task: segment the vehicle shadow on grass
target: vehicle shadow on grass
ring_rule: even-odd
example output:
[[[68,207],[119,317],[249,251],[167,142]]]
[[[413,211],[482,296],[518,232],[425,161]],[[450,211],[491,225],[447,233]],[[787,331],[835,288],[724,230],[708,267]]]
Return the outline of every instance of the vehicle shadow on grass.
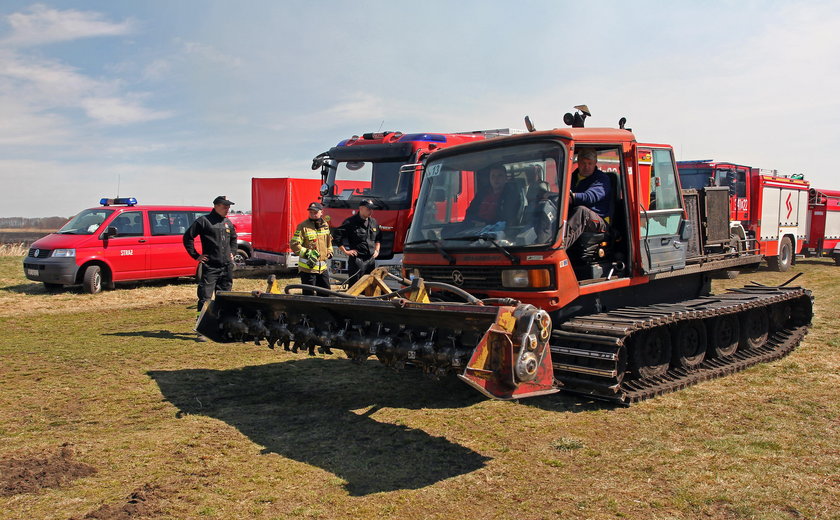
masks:
[[[147,331],[119,332],[109,333],[103,333],[104,336],[133,337],[139,337],[155,339],[178,340],[196,341],[196,333],[173,332],[168,330],[149,330]]]
[[[147,372],[158,385],[165,398],[179,409],[178,415],[197,414],[221,420],[235,427],[253,442],[264,447],[264,453],[273,453],[324,469],[346,481],[345,488],[353,496],[404,489],[417,489],[482,468],[490,459],[468,448],[420,430],[376,420],[376,412],[380,407],[418,409],[467,407],[481,400],[480,396],[458,381],[432,382],[413,370],[393,375],[373,361],[358,367],[342,359],[307,359],[227,370],[192,369]]]
[[[15,293],[20,294],[34,295],[53,294],[45,288],[43,284],[34,282],[32,283],[27,283],[0,287],[0,291]]]

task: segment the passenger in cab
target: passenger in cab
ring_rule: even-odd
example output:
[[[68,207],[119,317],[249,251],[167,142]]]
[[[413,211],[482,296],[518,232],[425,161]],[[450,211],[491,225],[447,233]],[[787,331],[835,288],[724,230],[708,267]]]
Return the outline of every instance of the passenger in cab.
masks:
[[[489,170],[489,184],[479,190],[467,209],[465,216],[465,221],[475,226],[481,226],[503,221],[509,224],[519,224],[524,204],[524,197],[516,185],[508,183],[507,171],[503,165],[492,165]]]
[[[575,243],[583,232],[594,232],[601,233],[606,232],[611,215],[612,208],[611,201],[611,183],[608,175],[597,167],[597,152],[592,149],[583,149],[578,154],[578,167],[573,174],[570,202],[573,209],[570,215],[567,226],[565,245],[567,249]]]

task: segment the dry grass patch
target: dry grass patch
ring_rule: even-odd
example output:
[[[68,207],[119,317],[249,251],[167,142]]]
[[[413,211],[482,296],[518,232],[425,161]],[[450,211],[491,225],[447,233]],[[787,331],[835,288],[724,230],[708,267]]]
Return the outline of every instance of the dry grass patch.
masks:
[[[96,295],[67,294],[61,311],[14,313],[0,319],[0,460],[22,453],[39,453],[66,442],[75,445],[79,461],[96,467],[98,473],[56,488],[0,498],[0,518],[92,518],[127,513],[135,503],[150,514],[170,518],[482,518],[505,519],[577,518],[598,519],[836,519],[840,510],[838,373],[840,348],[835,342],[840,314],[840,268],[824,261],[799,262],[806,276],[796,282],[815,290],[817,315],[807,340],[787,358],[623,409],[564,394],[514,402],[487,401],[457,380],[430,381],[413,370],[396,373],[372,361],[357,366],[338,356],[314,358],[247,344],[194,343],[193,284],[163,285]],[[736,280],[715,282],[716,286],[785,282],[792,275],[759,271]],[[108,309],[87,306],[98,297],[121,294]],[[145,289],[144,306],[127,307]],[[236,280],[237,290],[261,282]],[[171,300],[174,289],[185,291],[183,300]],[[31,294],[32,299],[52,300],[53,295]]]
[[[115,290],[102,292],[94,295],[85,293],[80,286],[71,286],[56,292],[50,292],[45,289],[43,284],[29,280],[23,274],[22,259],[6,257],[0,259],[0,317],[27,314],[57,314],[61,313],[98,310],[104,312],[117,309],[129,309],[169,303],[194,304],[197,299],[195,281],[187,278],[182,279],[119,284]],[[244,277],[235,279],[233,289],[239,291],[264,290],[266,285],[263,277]],[[289,277],[281,280],[282,284],[289,283],[297,279]]]
[[[26,256],[28,252],[27,246],[23,243],[16,243],[14,244],[0,244],[0,257],[13,257],[22,258]]]

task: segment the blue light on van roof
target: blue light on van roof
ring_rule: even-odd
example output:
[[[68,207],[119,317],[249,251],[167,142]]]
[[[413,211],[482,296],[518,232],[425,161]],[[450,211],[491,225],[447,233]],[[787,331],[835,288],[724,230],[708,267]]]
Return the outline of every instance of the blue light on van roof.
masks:
[[[113,199],[105,198],[100,199],[100,205],[104,206],[117,205],[122,205],[133,206],[137,204],[136,198],[132,197],[124,198],[114,198]]]
[[[440,134],[424,133],[416,133],[414,134],[408,134],[404,135],[398,139],[398,142],[418,141],[425,142],[430,142],[443,143],[447,142],[446,136]]]

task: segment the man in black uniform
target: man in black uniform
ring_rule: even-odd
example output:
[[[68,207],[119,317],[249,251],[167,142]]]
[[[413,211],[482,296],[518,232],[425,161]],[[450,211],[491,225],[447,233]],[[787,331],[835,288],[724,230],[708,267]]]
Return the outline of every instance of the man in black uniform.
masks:
[[[198,305],[197,310],[201,311],[206,301],[212,298],[216,291],[230,291],[232,287],[233,255],[236,250],[237,236],[233,224],[226,217],[233,202],[227,200],[225,196],[217,196],[213,202],[214,208],[209,214],[198,217],[183,235],[183,245],[190,256],[199,261]],[[194,241],[197,236],[201,238],[202,254],[198,254],[195,248]]]
[[[378,222],[371,216],[374,205],[373,200],[363,200],[359,203],[358,212],[344,221],[338,232],[339,248],[348,258],[348,284],[355,283],[362,275],[370,273],[375,267],[375,260],[379,254],[381,242],[381,232]]]

